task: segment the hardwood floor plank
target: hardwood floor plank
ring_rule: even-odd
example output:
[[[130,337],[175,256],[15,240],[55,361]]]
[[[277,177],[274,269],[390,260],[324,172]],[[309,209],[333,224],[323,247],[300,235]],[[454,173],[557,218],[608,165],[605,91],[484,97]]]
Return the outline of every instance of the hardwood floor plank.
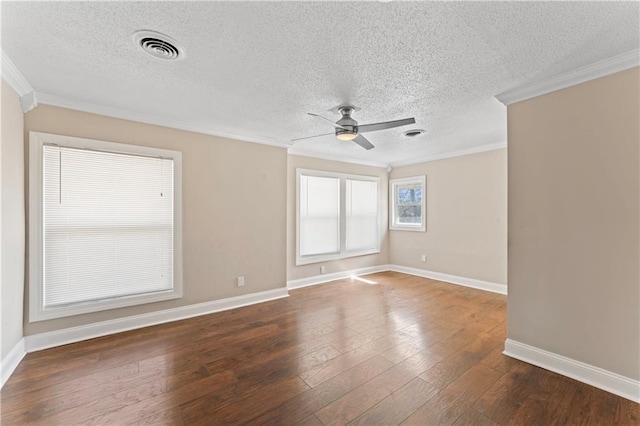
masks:
[[[420,407],[414,413],[401,423],[403,425],[448,425],[454,422],[468,409],[469,405],[467,402],[450,393],[440,391]]]
[[[340,425],[347,424],[368,409],[384,399],[393,392],[403,386],[417,376],[413,372],[399,365],[396,365],[388,370],[336,400],[315,413],[318,418],[326,425]]]
[[[394,425],[399,424],[432,397],[438,393],[438,390],[432,385],[417,377],[407,384],[393,393],[376,405],[352,421],[349,425]]]
[[[147,417],[131,422],[127,421],[126,423],[132,425],[141,426],[145,425],[156,426],[180,426],[185,424],[182,417],[182,413],[180,409],[175,407],[173,407],[166,410],[162,410]]]
[[[432,398],[414,412],[403,424],[452,424],[471,407],[477,399],[487,391],[503,374],[480,364],[477,364],[472,367]]]
[[[310,388],[299,377],[291,378],[272,385],[266,386],[258,391],[242,395],[237,398],[230,399],[219,405],[215,399],[207,396],[183,405],[182,410],[183,420],[189,424],[195,421],[207,421],[211,424],[243,424],[267,412]]]
[[[480,364],[476,364],[448,386],[445,388],[445,392],[452,393],[470,402],[474,402],[480,398],[492,385],[498,381],[503,374],[485,366]]]
[[[437,388],[442,389],[466,372],[469,369],[477,363],[474,357],[471,356],[462,352],[457,353],[445,358],[426,370],[420,377],[433,385]]]
[[[56,397],[45,399],[37,403],[38,397],[32,400],[26,399],[33,408],[26,411],[22,409],[22,404],[18,402],[3,405],[3,420],[9,424],[23,424],[33,422],[78,407],[86,406],[107,395],[113,395],[125,389],[132,388],[144,383],[148,383],[154,380],[158,380],[158,375],[154,372],[146,372],[133,375],[128,377],[116,378],[109,382],[95,387],[91,389],[81,389]]]
[[[495,344],[504,344],[504,340],[501,341],[496,337],[489,335],[486,330],[490,330],[499,324],[494,320],[485,318],[474,323],[465,326],[449,336],[445,339],[439,341],[434,344],[427,346],[430,351],[444,357],[451,355],[462,350],[470,351],[468,348],[471,343],[477,340],[484,341],[489,341]]]
[[[56,379],[60,378],[59,374],[54,374],[55,380],[50,377],[44,377],[35,383],[28,387],[24,387],[19,391],[15,389],[4,391],[2,393],[2,401],[3,411],[11,412],[15,407],[19,407],[25,403],[36,403],[59,398],[75,392],[93,388],[136,375],[139,371],[139,367],[138,362],[134,362],[122,366],[76,378],[71,378],[65,381]]]
[[[535,384],[532,380],[534,376],[536,367],[530,365],[522,362],[518,362],[493,385],[480,399],[474,406],[476,410],[500,424],[506,424],[514,415],[527,398],[530,391]]]
[[[619,409],[616,414],[615,419],[615,423],[622,425],[640,425],[640,404],[624,399],[619,399]]]
[[[453,424],[455,426],[498,426],[500,425],[489,418],[481,414],[472,408],[470,408],[461,415]]]
[[[571,402],[578,388],[578,382],[554,373],[540,369],[535,370],[531,378],[532,385],[526,400],[518,409],[509,421],[510,425],[527,424],[536,424],[559,425],[567,424],[569,421],[569,414],[571,407]]]
[[[402,343],[398,344],[383,352],[381,355],[388,359],[392,362],[396,364],[420,352],[425,349],[424,343],[420,341],[408,341],[410,342]]]
[[[136,387],[126,388],[111,394],[106,394],[102,397],[66,410],[52,414],[45,418],[40,419],[44,425],[50,422],[57,424],[71,424],[84,423],[88,424],[105,423],[120,423],[126,421],[137,421],[154,415],[158,412],[175,407],[182,402],[191,400],[228,386],[236,381],[235,377],[228,373],[220,373],[197,380],[190,380],[175,388],[171,392],[167,391],[167,378],[162,376],[157,377],[156,380],[138,384]]]
[[[300,422],[295,425],[302,426],[324,426],[324,425],[316,416],[312,414],[312,415],[306,418]]]
[[[625,423],[629,420],[633,421],[633,415],[625,418],[621,418],[621,399],[613,395],[585,384],[579,383],[572,399],[568,418],[573,423],[585,425],[626,424],[634,424],[632,423]]]
[[[502,344],[497,347],[480,361],[481,363],[490,367],[498,371],[505,373],[509,371],[512,367],[520,361],[514,359],[503,354],[504,346]]]
[[[330,360],[342,354],[337,350],[331,346],[326,346],[312,353],[299,358],[297,362],[300,369],[305,371],[309,369],[313,368]]]
[[[273,425],[292,424],[305,418],[362,384],[367,382],[393,366],[391,362],[379,355],[364,362],[289,400],[275,409],[256,419],[256,423]]]
[[[393,345],[393,340],[383,337],[369,342],[348,352],[333,358],[313,368],[301,373],[300,377],[312,387],[314,387],[356,365],[381,353]]]
[[[443,358],[427,350],[423,350],[405,359],[398,364],[399,366],[412,372],[417,376],[422,374],[426,371],[431,367],[441,361]]]

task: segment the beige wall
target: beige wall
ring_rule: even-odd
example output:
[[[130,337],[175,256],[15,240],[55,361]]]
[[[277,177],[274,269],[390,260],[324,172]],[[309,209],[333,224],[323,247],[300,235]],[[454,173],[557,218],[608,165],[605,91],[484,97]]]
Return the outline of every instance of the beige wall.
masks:
[[[326,274],[356,269],[387,264],[389,257],[389,248],[387,236],[387,199],[388,183],[387,172],[384,168],[345,163],[301,156],[289,155],[288,160],[287,251],[287,279],[291,281],[312,276],[320,275],[320,266],[326,266]],[[380,197],[382,209],[382,215],[380,228],[381,244],[380,253],[332,261],[296,266],[296,168],[375,176],[380,178]]]
[[[640,214],[640,148],[640,71],[636,68],[508,106],[509,172],[509,253],[508,338],[602,368],[633,379],[640,379]]]
[[[390,175],[390,179],[426,175],[426,232],[402,231],[390,231],[390,263],[398,265],[482,280],[504,285],[507,281],[506,252],[507,248],[507,157],[506,149],[491,151],[395,168]],[[426,264],[420,259],[423,254],[428,255]]]
[[[184,297],[180,299],[29,324],[25,314],[25,335],[32,334],[105,320],[284,287],[286,283],[286,186],[287,154],[285,149],[166,128],[54,107],[41,105],[25,115],[25,142],[28,141],[28,130],[177,150],[182,152],[183,180],[183,245]],[[246,276],[246,287],[236,288],[235,279],[241,275]]]
[[[1,130],[0,153],[1,163],[0,167],[1,183],[1,277],[0,294],[1,324],[0,355],[3,360],[23,336],[23,308],[22,304],[24,280],[25,227],[24,184],[24,147],[22,139],[23,125],[23,115],[18,94],[2,80],[1,93]]]

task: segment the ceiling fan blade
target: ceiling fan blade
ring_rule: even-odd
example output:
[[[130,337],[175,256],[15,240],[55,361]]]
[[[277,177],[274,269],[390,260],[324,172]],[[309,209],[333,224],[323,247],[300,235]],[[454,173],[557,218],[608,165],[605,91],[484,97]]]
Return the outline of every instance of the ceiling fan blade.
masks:
[[[361,133],[381,130],[413,124],[415,123],[415,118],[412,118],[376,123],[361,125],[358,126],[358,132]]]
[[[373,146],[365,137],[361,135],[357,135],[353,140],[353,142],[354,142],[362,147],[367,150],[374,148],[374,144]]]
[[[325,136],[331,135],[335,135],[335,132],[330,132],[332,133],[328,133],[317,135],[312,136],[297,138],[295,139],[291,139],[291,142],[308,139]]]
[[[331,120],[317,114],[312,113],[308,113],[308,115],[316,117],[326,121],[332,124],[334,127],[347,130],[344,127],[332,121]]]

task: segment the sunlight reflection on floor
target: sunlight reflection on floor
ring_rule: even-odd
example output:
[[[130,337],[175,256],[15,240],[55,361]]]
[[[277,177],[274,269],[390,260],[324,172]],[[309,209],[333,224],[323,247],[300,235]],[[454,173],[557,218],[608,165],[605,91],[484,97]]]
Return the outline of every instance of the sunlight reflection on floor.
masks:
[[[353,280],[355,280],[366,283],[367,284],[379,284],[375,281],[369,280],[361,277],[355,276],[353,276],[349,277]]]

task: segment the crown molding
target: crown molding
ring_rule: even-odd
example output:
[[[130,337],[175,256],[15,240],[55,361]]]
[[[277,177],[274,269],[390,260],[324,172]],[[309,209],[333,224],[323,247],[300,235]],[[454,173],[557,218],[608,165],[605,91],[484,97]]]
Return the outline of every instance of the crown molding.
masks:
[[[545,79],[538,81],[529,83],[506,91],[495,96],[497,100],[507,106],[511,104],[549,93],[622,71],[635,67],[640,66],[640,50],[633,50],[607,59],[602,61]]]
[[[434,155],[430,155],[414,158],[410,160],[388,163],[361,160],[352,158],[346,158],[341,156],[298,149],[294,147],[288,149],[288,154],[293,155],[315,158],[352,164],[356,164],[369,166],[386,168],[389,173],[391,169],[398,167],[444,159],[479,153],[507,148],[507,141],[496,143],[486,144],[475,147],[438,154]]]
[[[22,109],[25,113],[35,108],[38,104],[35,93],[33,88],[3,50],[1,52],[1,69],[2,77],[19,96]]]
[[[166,118],[155,115],[146,114],[108,106],[70,99],[50,94],[37,92],[37,96],[40,104],[48,105],[101,115],[116,118],[176,129],[225,138],[273,146],[287,149],[287,145],[272,138],[251,136],[222,131],[203,125],[191,122]]]
[[[439,154],[420,157],[405,161],[396,162],[389,165],[393,168],[428,162],[433,161],[456,157],[473,154],[508,148],[507,147],[507,141],[496,143],[486,144],[466,149],[463,149]]]
[[[32,91],[20,97],[20,101],[23,112],[25,113],[37,107],[38,105],[38,99],[37,99],[35,91]]]
[[[1,51],[1,67],[2,77],[14,90],[17,94],[21,97],[33,91],[33,88],[9,58],[4,51]]]
[[[314,158],[325,160],[334,161],[345,163],[362,165],[375,167],[386,168],[390,165],[389,164],[380,162],[370,161],[353,158],[350,158],[335,154],[320,153],[312,151],[299,149],[294,147],[288,147],[288,155],[293,155]]]

